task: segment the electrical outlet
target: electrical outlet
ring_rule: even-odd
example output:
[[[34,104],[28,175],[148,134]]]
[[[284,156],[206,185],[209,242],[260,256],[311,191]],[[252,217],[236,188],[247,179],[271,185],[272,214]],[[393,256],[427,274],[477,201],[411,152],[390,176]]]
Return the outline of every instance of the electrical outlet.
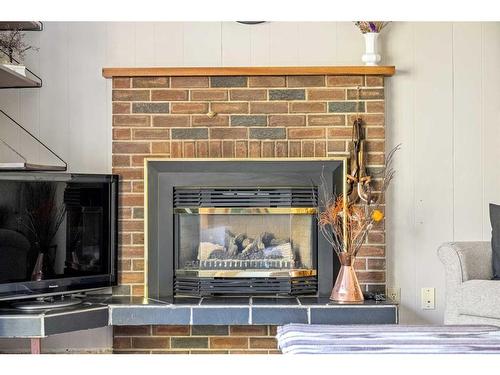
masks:
[[[394,302],[398,302],[398,304],[401,300],[401,289],[396,287],[388,287],[387,290],[387,298]]]
[[[435,309],[435,288],[431,287],[421,288],[421,308],[425,310],[431,310]]]

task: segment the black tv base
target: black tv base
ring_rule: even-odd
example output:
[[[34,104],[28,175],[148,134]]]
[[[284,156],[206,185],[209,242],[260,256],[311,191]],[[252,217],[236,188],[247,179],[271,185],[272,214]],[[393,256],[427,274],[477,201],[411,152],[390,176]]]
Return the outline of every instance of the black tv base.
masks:
[[[34,300],[29,300],[12,303],[12,307],[22,310],[27,311],[34,311],[52,309],[63,308],[78,305],[82,303],[81,299],[70,296],[62,296],[58,297],[44,297],[38,298]]]

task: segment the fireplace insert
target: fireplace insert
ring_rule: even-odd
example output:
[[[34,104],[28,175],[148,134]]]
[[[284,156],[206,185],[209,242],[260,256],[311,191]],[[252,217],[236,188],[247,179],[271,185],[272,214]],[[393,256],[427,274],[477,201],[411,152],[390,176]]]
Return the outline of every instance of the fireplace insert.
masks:
[[[330,245],[319,232],[316,216],[323,190],[340,193],[345,190],[346,158],[331,158],[291,159],[148,159],[145,165],[146,191],[145,221],[146,293],[148,297],[158,299],[188,296],[257,296],[306,295],[329,296],[339,265]]]
[[[173,193],[175,237],[175,278],[174,289],[176,294],[197,295],[201,296],[212,295],[284,294],[291,295],[317,293],[316,223],[315,216],[317,212],[317,187],[273,187],[209,188],[175,187]]]

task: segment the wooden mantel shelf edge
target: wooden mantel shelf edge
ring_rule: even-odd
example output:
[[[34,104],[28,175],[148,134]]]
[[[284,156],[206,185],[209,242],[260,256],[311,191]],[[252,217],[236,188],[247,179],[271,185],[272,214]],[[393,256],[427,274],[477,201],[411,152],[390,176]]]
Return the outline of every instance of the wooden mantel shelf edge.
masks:
[[[395,74],[395,66],[311,66],[289,67],[281,67],[273,66],[271,67],[134,67],[111,67],[102,69],[102,74],[104,78],[123,77],[156,76],[234,76],[238,75],[249,76],[292,75],[366,75],[391,76]]]

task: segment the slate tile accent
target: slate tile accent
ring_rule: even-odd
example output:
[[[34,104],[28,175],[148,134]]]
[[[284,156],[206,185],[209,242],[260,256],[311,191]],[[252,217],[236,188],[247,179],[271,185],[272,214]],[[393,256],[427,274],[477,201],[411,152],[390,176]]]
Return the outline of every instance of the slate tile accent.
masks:
[[[359,308],[346,308],[336,309],[334,315],[329,308],[317,308],[311,307],[310,312],[311,320],[311,324],[396,324],[396,309],[393,305],[389,307]]]
[[[204,348],[208,348],[208,337],[172,337],[171,340],[171,348],[199,348],[197,349]]]
[[[169,113],[169,103],[133,103],[132,106],[132,112],[135,113]]]
[[[188,308],[165,309],[160,307],[156,308],[151,307],[146,309],[139,307],[133,307],[121,308],[113,307],[112,320],[111,324],[116,325],[134,325],[157,324],[190,324],[190,309]]]
[[[299,89],[273,89],[269,90],[269,100],[305,100],[305,90]]]
[[[191,327],[192,335],[193,336],[225,336],[229,334],[229,327],[226,325],[195,325]]]
[[[357,102],[349,102],[339,101],[337,102],[329,102],[328,105],[328,112],[339,113],[343,113],[356,112],[358,111],[358,107]],[[359,102],[359,111],[364,113],[365,109],[365,103],[363,102]]]
[[[232,324],[248,324],[249,320],[249,308],[227,307],[216,307],[212,308],[194,307],[192,311],[193,324],[198,325],[198,324],[205,325],[213,324],[216,325],[221,324],[225,325]]]
[[[254,139],[282,139],[286,138],[286,129],[284,128],[250,128],[249,138]]]
[[[292,323],[308,323],[307,308],[292,308],[256,307],[252,307],[252,323],[255,324],[279,324],[277,325]]]
[[[232,115],[231,117],[230,115],[231,121],[231,126],[266,126],[267,124],[267,116],[263,115]]]
[[[217,76],[215,77],[210,77],[211,88],[212,87],[247,87],[248,78],[243,76]]]
[[[197,129],[191,128],[193,129],[187,128],[173,128],[171,131],[172,139],[204,139],[208,138],[208,129],[204,128],[195,128]]]

